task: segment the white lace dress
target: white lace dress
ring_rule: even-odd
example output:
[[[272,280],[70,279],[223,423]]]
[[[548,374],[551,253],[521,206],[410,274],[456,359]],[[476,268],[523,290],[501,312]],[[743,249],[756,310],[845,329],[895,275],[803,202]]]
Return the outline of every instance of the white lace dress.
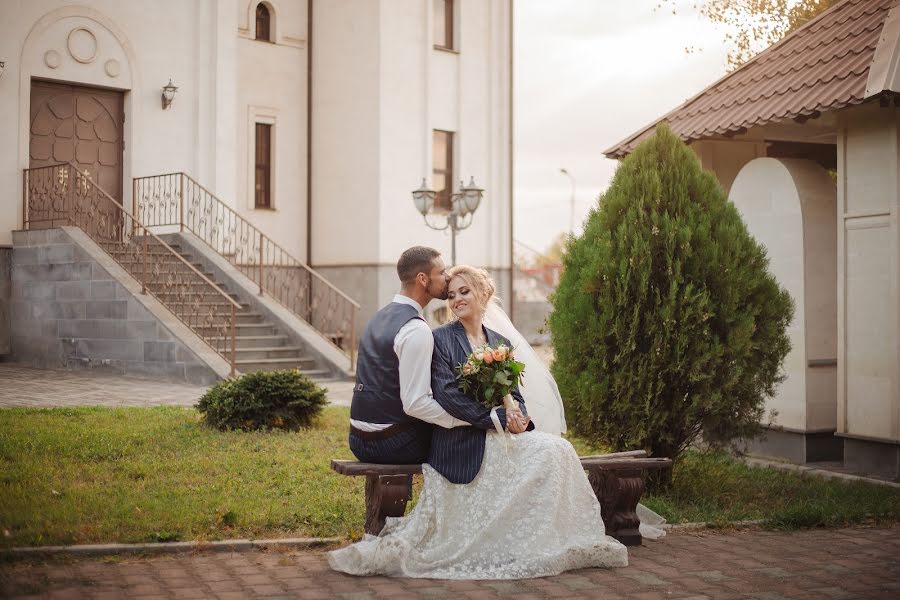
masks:
[[[424,486],[416,507],[404,518],[389,518],[380,536],[367,535],[359,542],[328,553],[328,562],[333,569],[355,575],[380,575],[445,579],[514,579],[552,576],[568,570],[591,567],[618,567],[627,565],[628,560],[626,547],[606,534],[600,508],[575,451],[569,442],[557,436],[532,430],[515,436],[488,431],[485,453],[480,472],[470,484],[451,484],[428,465],[423,465]]]

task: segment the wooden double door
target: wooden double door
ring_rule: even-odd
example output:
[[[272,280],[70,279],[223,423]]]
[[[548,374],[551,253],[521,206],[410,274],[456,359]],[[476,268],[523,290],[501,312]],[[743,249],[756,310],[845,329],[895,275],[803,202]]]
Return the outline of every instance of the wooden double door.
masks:
[[[117,201],[122,203],[123,173],[124,107],[123,92],[61,83],[33,80],[31,85],[30,122],[30,167],[34,168],[71,161],[83,172],[87,172],[92,180]]]

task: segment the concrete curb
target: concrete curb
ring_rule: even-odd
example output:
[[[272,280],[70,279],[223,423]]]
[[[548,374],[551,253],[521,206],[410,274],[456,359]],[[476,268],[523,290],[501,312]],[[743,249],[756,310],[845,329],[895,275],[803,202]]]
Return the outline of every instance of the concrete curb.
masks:
[[[95,557],[140,554],[176,554],[192,552],[236,552],[263,549],[307,549],[326,546],[342,542],[342,538],[285,538],[283,539],[253,540],[240,539],[204,542],[200,541],[129,544],[102,544],[59,546],[23,547],[0,550],[0,554],[17,558],[55,556]]]
[[[826,479],[835,479],[847,482],[863,482],[875,485],[897,488],[900,488],[900,484],[887,480],[862,476],[823,469],[806,465],[801,465],[790,463],[780,462],[752,456],[737,459],[748,466],[755,467],[770,468],[790,472],[801,473]]]

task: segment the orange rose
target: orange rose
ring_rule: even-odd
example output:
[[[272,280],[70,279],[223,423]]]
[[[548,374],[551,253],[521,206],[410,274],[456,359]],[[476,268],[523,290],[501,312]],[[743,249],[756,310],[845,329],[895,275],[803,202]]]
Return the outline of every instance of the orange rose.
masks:
[[[486,364],[491,364],[494,360],[493,356],[491,352],[485,352],[483,356],[483,362]]]
[[[466,375],[470,374],[472,370],[472,364],[467,362],[463,367],[463,373]]]
[[[492,351],[492,356],[495,361],[503,361],[506,357],[506,349],[502,346]]]

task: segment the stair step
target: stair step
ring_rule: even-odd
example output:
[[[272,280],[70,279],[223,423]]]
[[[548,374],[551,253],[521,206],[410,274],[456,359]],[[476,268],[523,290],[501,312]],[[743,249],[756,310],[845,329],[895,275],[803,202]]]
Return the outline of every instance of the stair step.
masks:
[[[247,335],[274,335],[275,327],[272,323],[264,322],[252,324],[236,324],[235,329],[236,337]],[[193,328],[202,333],[205,332],[217,332],[220,327],[214,326],[209,326],[201,325]]]
[[[320,370],[309,368],[305,368],[305,361],[301,359],[291,358],[277,358],[273,359],[245,360],[236,360],[236,368],[243,373],[248,373],[258,371],[269,371],[298,368],[308,376],[322,378],[327,376],[331,373],[326,370]]]
[[[189,296],[192,301],[196,296],[200,296],[202,303],[204,298],[210,298],[214,299],[223,297],[219,291],[207,286],[206,288],[189,292]],[[157,289],[149,288],[155,296],[159,297],[164,303],[175,300],[178,296],[178,292],[172,291],[162,291]],[[239,302],[238,294],[230,293],[224,289],[227,296]],[[228,305],[227,302],[222,304]]]
[[[272,359],[290,359],[302,364],[303,367],[313,368],[316,364],[315,358],[302,354],[303,349],[299,347],[289,346],[283,347],[237,348],[235,354],[238,362],[255,362]]]
[[[236,315],[238,324],[255,324],[263,322],[263,315],[259,313],[251,312],[238,312]]]
[[[258,325],[263,323],[263,315],[256,313],[251,313],[236,311],[236,323],[238,326],[243,325]],[[212,324],[218,325],[224,322],[230,322],[230,312],[227,306],[222,304],[218,310]],[[178,315],[194,315],[199,314],[192,309],[187,310],[179,310],[179,306],[173,306],[169,308]],[[207,309],[201,307],[198,313],[206,319]]]
[[[288,338],[283,335],[236,335],[236,343],[238,351],[244,348],[273,347],[288,344]],[[213,336],[206,339],[217,348],[217,344],[224,342],[226,346],[230,348],[230,337]]]

